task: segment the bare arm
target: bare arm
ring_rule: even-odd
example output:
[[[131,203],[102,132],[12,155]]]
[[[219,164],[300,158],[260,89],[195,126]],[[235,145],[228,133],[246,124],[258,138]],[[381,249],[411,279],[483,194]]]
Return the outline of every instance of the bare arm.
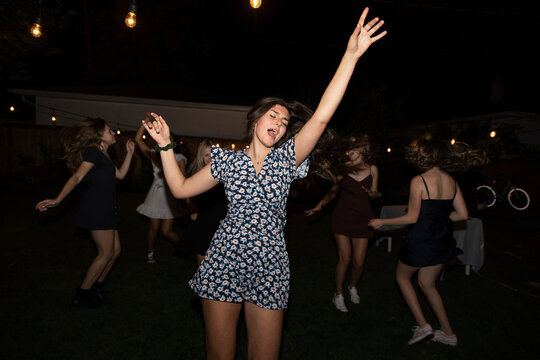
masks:
[[[142,123],[136,134],[134,140],[137,145],[144,155],[149,158],[151,153],[151,148],[143,141],[142,137],[144,133],[145,129],[143,124],[142,126]]]
[[[377,229],[385,225],[405,225],[409,224],[416,223],[419,215],[421,204],[423,187],[420,176],[416,176],[416,177],[412,179],[410,187],[410,193],[407,211],[407,214],[399,217],[394,218],[382,219],[373,219],[367,224],[376,229]]]
[[[340,185],[339,185],[342,178],[342,176],[340,176],[336,179],[336,183],[334,183],[330,189],[317,204],[315,207],[309,210],[305,211],[305,214],[308,216],[312,215],[319,211],[321,211],[323,206],[327,204],[332,200],[334,199],[337,194],[339,190]]]
[[[186,198],[193,197],[207,191],[216,185],[219,182],[211,176],[210,164],[208,164],[195,174],[187,178],[182,173],[175,158],[172,150],[160,151],[160,154],[165,178],[173,196],[177,198]],[[150,113],[154,121],[142,121],[148,132],[157,143],[159,147],[164,147],[170,143],[170,131],[168,125],[162,117],[154,113]]]
[[[378,169],[376,165],[371,165],[372,183],[370,196],[373,198],[375,198],[379,196],[378,188],[379,174]]]
[[[121,169],[116,168],[116,178],[120,179],[124,179],[130,167],[131,162],[134,151],[135,145],[132,140],[128,140],[126,144],[126,156],[120,168]]]
[[[385,31],[376,36],[372,35],[385,23],[377,18],[375,18],[365,25],[364,23],[368,13],[368,8],[365,8],[354,31],[349,40],[346,51],[334,76],[324,93],[318,106],[312,117],[303,127],[296,136],[295,145],[296,164],[298,166],[304,161],[315,146],[341,101],[358,60],[370,46],[370,45],[386,35]]]
[[[455,211],[453,211],[450,215],[450,219],[455,222],[464,220],[468,219],[468,212],[464,198],[460,189],[458,185],[455,186],[457,186],[457,190],[456,195],[454,198],[453,204]]]
[[[36,204],[35,209],[43,212],[44,211],[51,207],[54,207],[60,204],[63,200],[82,180],[88,173],[94,164],[90,162],[83,161],[79,167],[76,171],[68,180],[63,187],[58,195],[55,199],[49,199],[43,200]]]

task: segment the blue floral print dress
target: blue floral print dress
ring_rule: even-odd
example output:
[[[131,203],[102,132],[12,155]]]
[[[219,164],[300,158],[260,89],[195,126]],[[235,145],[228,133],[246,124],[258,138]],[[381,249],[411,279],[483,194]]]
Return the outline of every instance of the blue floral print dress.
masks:
[[[287,308],[290,278],[289,261],[284,239],[284,228],[286,221],[286,206],[290,185],[294,179],[306,177],[309,167],[309,157],[296,169],[294,145],[294,137],[278,148],[272,149],[265,159],[261,171],[257,174],[250,158],[245,151],[228,150],[212,147],[211,173],[213,177],[223,183],[229,201],[226,219],[222,220],[203,261],[189,285],[200,297],[219,301],[240,303],[245,300],[265,309],[279,310]]]

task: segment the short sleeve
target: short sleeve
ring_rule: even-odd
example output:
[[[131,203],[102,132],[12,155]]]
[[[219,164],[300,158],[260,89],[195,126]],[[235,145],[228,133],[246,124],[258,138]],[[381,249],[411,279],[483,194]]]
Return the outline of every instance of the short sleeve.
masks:
[[[296,179],[303,178],[307,176],[309,170],[310,160],[309,155],[298,167],[297,169],[296,165],[295,142],[295,137],[290,139],[279,148],[283,156],[288,169],[290,173],[289,174],[291,181]]]
[[[91,148],[86,149],[84,153],[83,154],[83,161],[88,162],[95,164],[99,162],[100,156],[100,151],[98,148],[94,147],[89,147]]]
[[[181,162],[179,161],[184,160],[186,165],[188,164],[188,159],[183,154],[179,153],[175,153],[175,156],[176,162]]]
[[[227,179],[228,171],[227,162],[230,156],[230,151],[214,146],[212,146],[211,151],[211,156],[212,160],[211,167],[211,174],[217,181],[223,182]]]

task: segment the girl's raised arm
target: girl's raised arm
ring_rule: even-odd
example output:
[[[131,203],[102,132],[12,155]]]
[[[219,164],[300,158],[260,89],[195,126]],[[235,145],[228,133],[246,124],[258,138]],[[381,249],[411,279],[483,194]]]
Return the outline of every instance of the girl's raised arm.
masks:
[[[217,185],[218,181],[211,176],[210,163],[201,169],[201,170],[190,177],[186,178],[179,167],[172,150],[160,151],[164,175],[170,190],[174,197],[179,198],[187,198],[196,196],[208,190]],[[163,148],[170,144],[170,131],[168,126],[163,118],[154,113],[150,113],[154,121],[143,121],[143,124],[152,138],[157,142],[158,146]]]
[[[354,31],[349,40],[346,51],[335,74],[323,95],[319,104],[311,119],[306,123],[296,136],[295,146],[296,163],[298,167],[307,157],[312,151],[342,99],[357,62],[358,60],[373,43],[386,35],[386,30],[375,36],[374,35],[377,31],[385,22],[376,17],[364,26],[369,9],[365,8]]]

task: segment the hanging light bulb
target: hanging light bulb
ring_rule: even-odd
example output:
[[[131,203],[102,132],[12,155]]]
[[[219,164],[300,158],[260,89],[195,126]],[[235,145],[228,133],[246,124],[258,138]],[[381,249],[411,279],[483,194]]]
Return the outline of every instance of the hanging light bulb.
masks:
[[[456,141],[453,137],[453,139],[451,139],[450,143],[452,144],[450,145],[454,145],[456,142]]]
[[[14,106],[10,106],[9,110],[12,112],[15,111],[15,107]]]
[[[128,12],[125,18],[125,25],[130,28],[134,28],[136,25],[136,15],[137,7],[135,3],[135,0],[133,0],[133,1],[129,7]]]
[[[496,132],[495,131],[491,131],[489,135],[491,138],[497,137],[496,136]]]
[[[389,154],[392,150],[389,146],[386,151],[387,151]]]
[[[262,3],[262,0],[250,0],[250,3],[251,7],[256,9],[260,7]]]
[[[119,129],[115,132],[119,135],[121,134],[121,130]]]
[[[57,120],[55,116],[53,116],[55,115],[51,116],[51,120],[52,122],[56,122],[56,120]]]
[[[144,133],[142,136],[143,141],[144,140],[146,139],[146,135]]]
[[[30,31],[33,37],[39,38],[42,34],[41,18],[38,18],[34,24],[33,25]]]
[[[217,142],[216,147],[219,148],[220,146],[219,142],[218,144]]]
[[[40,8],[39,9],[39,15],[30,30],[31,35],[37,38],[38,38],[42,35],[41,16],[42,4],[42,0],[40,0],[39,3]]]
[[[245,148],[248,149],[249,149],[249,145],[246,145]]]
[[[232,144],[231,147],[234,151],[235,148],[235,144]]]

